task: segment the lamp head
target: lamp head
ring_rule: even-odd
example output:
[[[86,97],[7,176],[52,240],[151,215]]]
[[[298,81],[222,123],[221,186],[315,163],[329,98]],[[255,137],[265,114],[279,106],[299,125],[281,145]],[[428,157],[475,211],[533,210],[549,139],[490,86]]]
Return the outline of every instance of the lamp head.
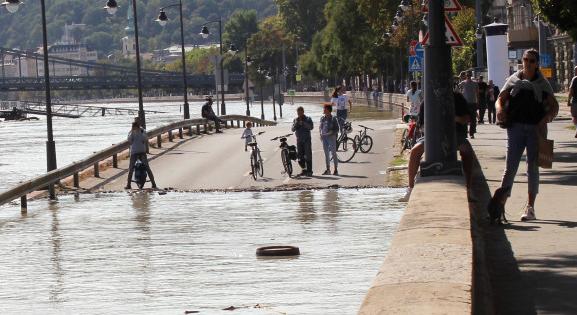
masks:
[[[229,49],[230,50],[228,51],[231,55],[235,56],[238,51],[238,50],[234,44],[230,44]]]
[[[478,24],[475,35],[477,39],[482,39],[483,35],[483,32],[480,24]]]
[[[14,13],[18,11],[20,3],[21,4],[23,3],[19,1],[21,0],[7,0],[0,5],[5,6],[6,10],[10,13]]]
[[[161,8],[158,18],[154,21],[157,21],[161,26],[165,26],[167,23],[168,22],[168,18],[165,12]]]
[[[407,11],[408,10],[411,3],[409,0],[402,0],[400,6],[399,4],[399,8],[403,11]]]
[[[203,26],[200,33],[199,33],[204,39],[208,38],[208,37],[210,34],[209,30],[207,26]]]
[[[116,0],[108,0],[105,7],[104,7],[110,15],[114,15],[117,11],[118,10],[118,6]]]

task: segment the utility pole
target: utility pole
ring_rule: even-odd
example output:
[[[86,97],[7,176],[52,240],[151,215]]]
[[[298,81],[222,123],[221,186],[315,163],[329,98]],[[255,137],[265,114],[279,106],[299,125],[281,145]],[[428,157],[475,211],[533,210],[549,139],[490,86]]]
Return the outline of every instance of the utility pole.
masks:
[[[477,38],[476,45],[476,52],[477,68],[484,68],[484,58],[483,39],[481,35],[481,38]],[[476,27],[480,27],[483,23],[482,18],[482,12],[481,1],[483,0],[475,0],[476,25]]]
[[[425,83],[425,159],[421,164],[421,176],[462,175],[460,164],[457,160],[456,150],[455,117],[453,89],[453,82],[451,64],[451,48],[445,41],[444,0],[430,0],[428,18],[430,44],[425,47],[425,74],[424,79]]]

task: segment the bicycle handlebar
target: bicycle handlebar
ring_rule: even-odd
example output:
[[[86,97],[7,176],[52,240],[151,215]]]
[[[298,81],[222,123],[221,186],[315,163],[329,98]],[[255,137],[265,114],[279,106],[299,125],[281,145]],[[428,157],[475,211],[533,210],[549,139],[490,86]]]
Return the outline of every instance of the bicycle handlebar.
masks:
[[[375,130],[372,128],[361,125],[357,125],[360,127],[371,130]]]
[[[274,141],[279,140],[279,139],[288,137],[294,134],[291,134],[293,133],[285,135],[275,137],[269,140]]]

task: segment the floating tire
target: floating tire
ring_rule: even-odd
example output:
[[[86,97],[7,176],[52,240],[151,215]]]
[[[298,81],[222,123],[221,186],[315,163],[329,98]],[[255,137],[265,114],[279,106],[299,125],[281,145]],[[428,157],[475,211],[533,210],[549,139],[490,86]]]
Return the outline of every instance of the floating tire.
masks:
[[[296,256],[300,255],[300,251],[298,247],[290,246],[269,246],[265,247],[261,247],[256,250],[256,255],[259,256]]]

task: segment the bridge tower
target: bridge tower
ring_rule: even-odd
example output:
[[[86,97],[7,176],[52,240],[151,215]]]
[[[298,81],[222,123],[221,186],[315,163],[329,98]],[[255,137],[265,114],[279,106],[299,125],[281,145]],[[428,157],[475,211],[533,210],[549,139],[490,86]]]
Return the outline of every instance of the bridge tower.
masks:
[[[126,36],[121,39],[122,45],[122,53],[124,57],[129,58],[134,58],[136,54],[136,47],[134,34],[133,21],[133,17],[132,2],[128,0],[129,6],[127,12],[127,27],[125,28]]]

